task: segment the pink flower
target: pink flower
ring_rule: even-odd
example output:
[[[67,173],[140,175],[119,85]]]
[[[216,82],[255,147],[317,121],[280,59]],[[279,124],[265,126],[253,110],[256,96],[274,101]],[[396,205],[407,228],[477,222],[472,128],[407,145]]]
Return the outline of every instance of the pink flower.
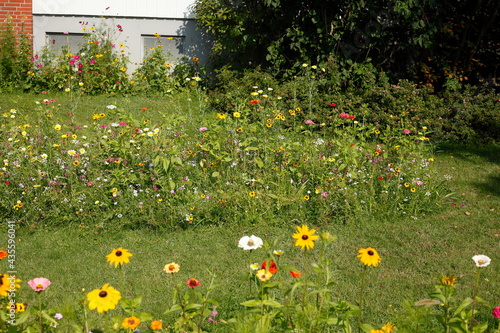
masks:
[[[95,64],[96,60],[95,62],[95,59],[91,59],[90,62],[93,64]]]
[[[35,291],[40,292],[45,290],[51,283],[51,281],[46,278],[45,278],[39,277],[41,278],[36,278],[29,281],[28,282],[29,286]]]
[[[306,119],[305,124],[312,125],[315,123],[311,120],[307,120]]]
[[[119,126],[123,127],[127,125],[127,123],[125,122],[121,122],[120,121]]]
[[[328,197],[329,194],[327,192],[323,192],[320,194],[324,197]]]
[[[408,129],[404,129],[403,132],[405,134],[409,134],[412,132]]]
[[[202,127],[198,130],[201,132],[207,131],[209,129],[206,127]]]
[[[340,113],[339,116],[341,118],[345,118],[343,119],[349,118],[349,114],[344,112]]]
[[[500,306],[496,307],[495,309],[493,309],[492,313],[494,317],[495,318],[500,319]]]

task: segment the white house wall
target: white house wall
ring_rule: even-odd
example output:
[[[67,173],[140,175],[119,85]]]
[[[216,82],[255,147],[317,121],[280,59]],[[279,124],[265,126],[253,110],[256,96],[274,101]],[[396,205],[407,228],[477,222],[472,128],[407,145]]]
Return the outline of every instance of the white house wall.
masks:
[[[161,18],[193,18],[194,16],[190,7],[194,2],[194,0],[87,0],[83,1],[65,0],[33,0],[33,14],[58,15],[66,15],[115,16]]]
[[[144,37],[159,34],[166,37],[175,37],[175,40],[182,40],[182,48],[178,52],[189,57],[198,57],[202,64],[206,62],[209,43],[200,31],[196,29],[196,23],[189,8],[194,0],[140,0],[92,0],[80,1],[58,0],[33,0],[33,43],[35,52],[39,52],[47,43],[51,43],[49,36],[56,34],[70,35],[83,33],[82,28],[98,27],[104,24],[114,29],[114,41],[117,45],[123,43],[132,65],[130,69],[134,71],[134,64],[141,62],[145,55]],[[124,30],[120,32],[117,28],[118,24]]]

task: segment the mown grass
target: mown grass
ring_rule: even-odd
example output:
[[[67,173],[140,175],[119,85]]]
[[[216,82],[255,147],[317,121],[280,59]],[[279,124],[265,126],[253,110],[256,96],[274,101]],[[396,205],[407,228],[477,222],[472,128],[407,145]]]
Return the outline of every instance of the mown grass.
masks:
[[[475,267],[471,257],[482,252],[492,258],[492,263],[483,273],[479,295],[495,306],[500,303],[499,265],[500,219],[500,197],[492,184],[486,181],[499,176],[498,147],[480,148],[444,147],[436,156],[441,174],[452,176],[451,186],[455,193],[439,213],[414,220],[398,218],[382,221],[373,216],[348,225],[323,225],[320,230],[327,230],[338,237],[330,255],[337,263],[335,290],[339,297],[355,303],[358,299],[361,268],[355,257],[359,247],[374,246],[384,259],[379,267],[370,271],[365,301],[368,307],[364,320],[375,324],[392,321],[401,326],[409,315],[403,308],[404,301],[412,302],[425,298],[442,275],[454,275],[458,277],[459,293],[462,297],[471,296],[475,280]],[[214,296],[220,303],[219,311],[221,318],[227,319],[242,309],[241,302],[245,300],[241,288],[245,287],[242,280],[248,261],[247,253],[237,247],[237,241],[242,235],[256,234],[271,244],[279,237],[278,248],[286,251],[281,261],[300,266],[305,259],[292,245],[293,222],[280,228],[263,225],[247,228],[238,225],[238,220],[228,227],[200,227],[194,230],[167,232],[141,230],[94,234],[69,228],[32,232],[19,230],[18,259],[19,275],[28,277],[44,276],[53,280],[53,286],[47,291],[48,303],[55,308],[67,305],[75,306],[75,299],[82,296],[81,289],[94,289],[106,282],[118,284],[118,271],[105,263],[105,256],[114,248],[123,246],[134,254],[130,264],[125,266],[126,296],[144,295],[143,310],[151,312],[157,318],[165,318],[161,315],[170,305],[171,288],[168,277],[162,270],[163,264],[173,261],[181,264],[180,280],[195,277],[208,284],[207,269],[217,274],[218,289]],[[264,250],[253,255],[261,261],[267,258]],[[314,226],[316,221],[300,221]],[[25,297],[34,296],[25,289]]]
[[[498,146],[474,147],[455,145],[442,145],[437,148],[434,155],[438,177],[447,178],[452,193],[436,203],[436,213],[413,216],[387,213],[384,217],[369,215],[361,216],[354,220],[327,222],[313,218],[295,219],[294,215],[277,216],[275,221],[264,220],[254,225],[235,220],[219,225],[202,224],[182,230],[137,228],[133,230],[116,228],[80,228],[77,222],[58,227],[38,226],[36,220],[30,221],[34,228],[22,227],[17,232],[16,263],[18,274],[24,281],[40,276],[49,278],[53,283],[44,294],[49,307],[68,313],[67,308],[79,308],[79,301],[90,290],[101,287],[104,283],[119,284],[118,270],[108,264],[105,257],[113,248],[124,247],[132,253],[131,263],[124,266],[125,280],[124,297],[144,296],[141,310],[154,314],[155,319],[163,319],[165,323],[172,322],[175,317],[162,315],[171,305],[172,288],[168,276],[161,270],[165,264],[174,261],[181,265],[181,271],[173,277],[179,282],[194,277],[202,282],[201,291],[209,282],[209,270],[217,275],[216,283],[218,287],[212,297],[219,302],[219,317],[226,320],[244,311],[240,303],[247,299],[245,275],[249,265],[248,253],[238,248],[237,243],[241,236],[254,234],[262,238],[268,245],[267,250],[254,251],[252,261],[261,262],[268,258],[268,252],[279,249],[285,251],[279,262],[302,268],[315,259],[314,250],[306,255],[293,246],[292,234],[296,225],[305,224],[331,233],[337,237],[329,256],[335,263],[334,295],[353,303],[358,302],[362,266],[356,257],[358,249],[371,246],[377,249],[383,259],[378,268],[369,270],[365,294],[366,311],[363,320],[377,326],[389,321],[395,322],[403,332],[413,314],[403,305],[425,298],[442,275],[457,275],[459,297],[471,297],[476,280],[476,268],[471,258],[474,254],[487,254],[493,261],[483,272],[478,296],[486,299],[494,307],[500,304],[499,256],[500,230],[500,150]],[[109,104],[125,105],[127,109],[139,114],[142,108],[148,108],[150,112],[168,109],[179,112],[188,108],[191,102],[181,99],[166,99],[142,97],[101,97],[78,101],[89,108],[86,112],[76,113],[75,117],[82,120]],[[32,109],[33,96],[11,95],[3,98],[0,105],[3,112],[13,107],[28,111]],[[32,305],[36,300],[34,293],[24,284],[19,293],[19,298]],[[493,321],[487,308],[478,316],[479,320],[488,320],[493,328]],[[99,326],[100,319],[93,315],[94,326]],[[214,330],[224,330],[225,326],[219,324]],[[66,95],[55,97],[64,103]]]

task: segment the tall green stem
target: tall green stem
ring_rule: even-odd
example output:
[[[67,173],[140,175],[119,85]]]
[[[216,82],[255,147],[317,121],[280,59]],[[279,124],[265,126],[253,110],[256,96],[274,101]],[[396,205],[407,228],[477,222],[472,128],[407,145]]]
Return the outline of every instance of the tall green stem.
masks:
[[[358,319],[358,327],[361,327],[362,318],[364,309],[363,308],[363,296],[365,281],[365,277],[367,266],[364,266],[363,269],[361,284],[360,291],[360,298],[359,305],[361,312]]]
[[[38,294],[39,306],[39,317],[40,333],[43,333],[43,320],[42,322],[43,316],[42,304],[41,297],[41,293],[39,290]]]

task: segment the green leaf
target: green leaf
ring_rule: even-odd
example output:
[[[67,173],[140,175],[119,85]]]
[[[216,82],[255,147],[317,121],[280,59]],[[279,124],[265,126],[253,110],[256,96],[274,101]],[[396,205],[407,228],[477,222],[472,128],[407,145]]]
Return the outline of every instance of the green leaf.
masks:
[[[171,308],[163,313],[164,315],[175,311],[182,311],[182,307],[178,304],[174,304]]]

